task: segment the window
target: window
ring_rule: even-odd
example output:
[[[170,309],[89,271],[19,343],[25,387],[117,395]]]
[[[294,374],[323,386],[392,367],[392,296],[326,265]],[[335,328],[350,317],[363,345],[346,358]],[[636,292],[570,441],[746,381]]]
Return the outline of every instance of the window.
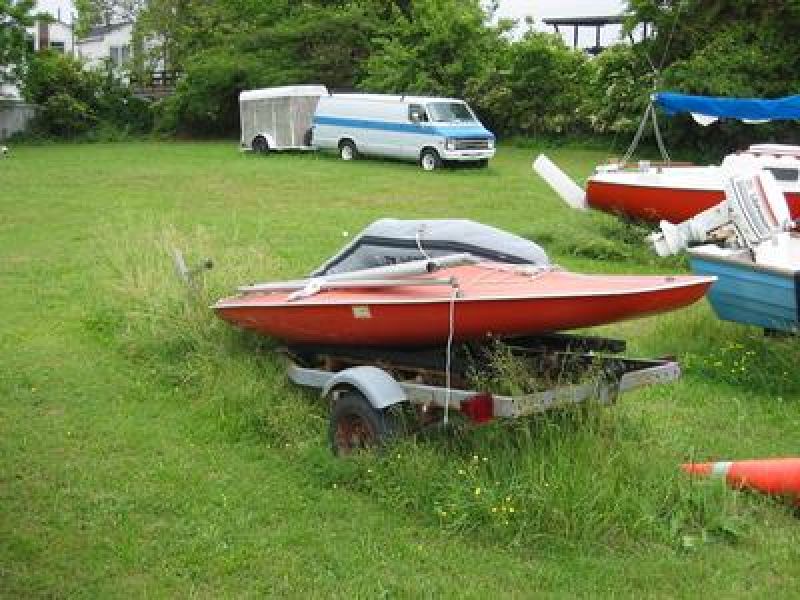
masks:
[[[476,120],[469,108],[463,102],[435,102],[428,104],[428,109],[430,113],[432,122],[472,122]]]
[[[61,54],[65,53],[65,42],[61,41],[51,41],[49,45],[50,49],[56,52],[63,53]]]
[[[774,177],[777,181],[788,182],[798,182],[798,169],[792,168],[766,167],[764,168],[771,172]]]
[[[418,104],[410,104],[409,107],[409,120],[413,122],[426,122],[429,120],[426,112],[423,106]]]
[[[110,49],[110,61],[116,68],[125,64],[130,61],[130,45],[125,45],[123,46],[112,46]]]

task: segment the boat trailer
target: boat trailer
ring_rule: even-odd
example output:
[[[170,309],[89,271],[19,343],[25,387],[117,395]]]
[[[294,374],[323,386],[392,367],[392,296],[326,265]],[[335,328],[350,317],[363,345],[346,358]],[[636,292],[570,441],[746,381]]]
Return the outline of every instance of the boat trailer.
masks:
[[[447,423],[454,418],[474,424],[482,424],[497,419],[514,419],[588,403],[613,404],[620,393],[646,386],[674,381],[682,375],[678,363],[672,359],[636,359],[619,356],[625,349],[625,341],[565,334],[564,333],[456,344],[448,355],[446,348],[387,348],[310,345],[291,345],[280,349],[289,359],[288,377],[295,384],[316,389],[330,405],[329,439],[334,454],[345,455],[360,449],[382,445],[402,432],[412,432]],[[532,377],[531,389],[518,394],[504,395],[477,388],[476,382],[489,381],[499,375],[497,360],[498,353],[520,361]]]

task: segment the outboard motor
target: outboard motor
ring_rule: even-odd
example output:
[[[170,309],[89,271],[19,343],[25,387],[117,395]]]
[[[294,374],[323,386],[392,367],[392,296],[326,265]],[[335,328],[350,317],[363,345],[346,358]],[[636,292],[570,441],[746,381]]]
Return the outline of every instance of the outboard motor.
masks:
[[[717,243],[730,248],[754,248],[787,232],[794,226],[784,195],[770,171],[755,169],[744,159],[740,174],[731,174],[725,186],[725,201],[677,225],[664,221],[660,223],[661,231],[648,236],[648,240],[659,256],[667,256],[675,254],[694,244],[707,243]]]

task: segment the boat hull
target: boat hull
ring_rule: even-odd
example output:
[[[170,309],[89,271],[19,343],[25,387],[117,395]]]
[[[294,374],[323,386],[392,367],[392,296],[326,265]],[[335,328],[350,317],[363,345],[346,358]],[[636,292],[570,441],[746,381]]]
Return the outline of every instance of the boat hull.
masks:
[[[586,188],[586,199],[589,207],[616,215],[622,215],[632,219],[655,223],[664,220],[677,224],[687,220],[725,200],[725,196],[721,180],[718,187],[709,186],[683,187],[676,183],[672,185],[649,185],[645,183],[607,180],[589,178]],[[790,213],[793,219],[800,219],[800,192],[787,192],[785,194]],[[624,172],[619,174],[623,180],[628,173]]]
[[[719,319],[757,326],[765,329],[792,332],[800,332],[800,269],[794,272],[757,265],[751,261],[732,260],[707,254],[698,249],[690,251],[690,264],[694,273],[718,277],[708,293],[708,300]]]
[[[454,298],[448,289],[434,289],[411,286],[383,292],[372,290],[331,291],[300,301],[288,301],[285,294],[251,295],[221,300],[214,307],[219,316],[237,326],[292,343],[319,343],[343,345],[416,346],[442,344],[449,339],[452,308],[453,340],[460,341],[534,334],[588,327],[656,314],[687,306],[703,296],[714,279],[705,277],[621,276],[589,276],[558,272],[551,272],[517,281],[508,272],[470,279],[477,267],[462,267],[448,270],[459,282],[462,297]]]

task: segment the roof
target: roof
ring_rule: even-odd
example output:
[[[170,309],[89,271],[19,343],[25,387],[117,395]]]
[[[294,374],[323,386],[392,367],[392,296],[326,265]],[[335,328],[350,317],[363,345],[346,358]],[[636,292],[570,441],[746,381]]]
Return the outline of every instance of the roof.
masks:
[[[323,96],[328,95],[328,89],[323,85],[296,85],[241,91],[239,98],[241,100],[251,100],[267,98],[298,96]]]
[[[562,25],[573,26],[599,26],[617,24],[623,24],[625,17],[622,15],[609,15],[607,16],[595,16],[573,17],[562,17],[546,18],[542,20],[546,25],[556,26]]]
[[[94,38],[100,38],[112,32],[133,24],[132,20],[123,22],[104,25],[92,26],[83,39]]]
[[[439,102],[464,102],[463,99],[440,97],[409,95],[387,94],[351,93],[337,93],[330,95],[340,98],[348,98],[356,100],[373,101],[392,101],[414,103]]]

